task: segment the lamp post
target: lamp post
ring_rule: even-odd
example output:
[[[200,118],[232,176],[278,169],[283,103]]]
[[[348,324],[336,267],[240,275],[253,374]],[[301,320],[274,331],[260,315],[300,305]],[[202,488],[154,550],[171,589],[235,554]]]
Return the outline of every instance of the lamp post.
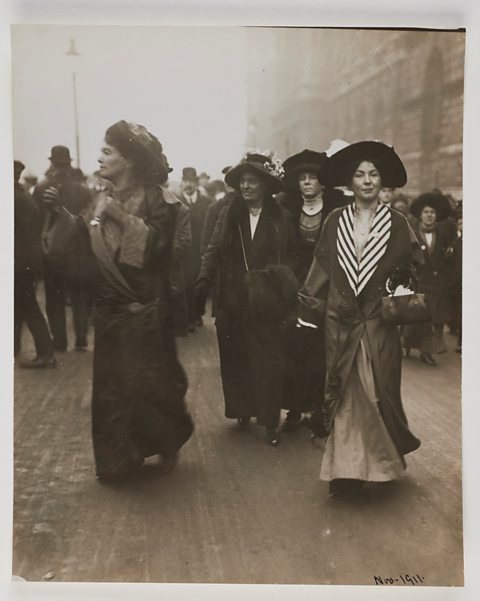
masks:
[[[76,72],[73,70],[72,77],[73,90],[74,112],[75,136],[76,145],[77,167],[80,168],[80,146],[79,139],[78,116],[77,94],[76,79]],[[68,50],[65,54],[72,57],[80,56],[80,53],[77,52],[75,44],[75,40],[72,38],[70,41],[70,46]]]

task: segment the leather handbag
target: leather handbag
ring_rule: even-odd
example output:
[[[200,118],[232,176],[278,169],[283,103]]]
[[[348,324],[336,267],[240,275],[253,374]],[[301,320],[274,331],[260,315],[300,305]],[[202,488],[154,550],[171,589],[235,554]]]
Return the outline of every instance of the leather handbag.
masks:
[[[396,268],[393,273],[387,280],[386,284],[387,296],[382,297],[382,305],[381,314],[383,322],[393,325],[406,325],[422,323],[427,323],[431,321],[431,316],[425,302],[425,295],[416,291],[418,283],[414,269],[412,266],[409,273],[408,282],[405,281],[405,268]],[[394,295],[398,285],[402,285],[413,292],[408,294]]]

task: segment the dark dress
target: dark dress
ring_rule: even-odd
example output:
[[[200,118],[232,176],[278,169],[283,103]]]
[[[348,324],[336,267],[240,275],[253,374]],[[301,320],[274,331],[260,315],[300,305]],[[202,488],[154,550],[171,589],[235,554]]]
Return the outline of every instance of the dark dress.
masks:
[[[192,420],[186,409],[184,398],[187,388],[187,380],[176,353],[170,284],[170,272],[175,224],[175,204],[166,203],[160,186],[149,186],[139,190],[138,195],[122,199],[124,211],[129,215],[122,230],[108,217],[101,226],[89,225],[90,238],[98,269],[98,288],[95,309],[95,337],[92,402],[92,434],[97,473],[100,477],[120,475],[141,464],[146,457],[156,454],[171,456],[189,439],[193,430]]]
[[[321,475],[322,479],[349,478],[364,480],[388,480],[398,477],[404,464],[403,455],[417,449],[421,442],[410,431],[401,400],[401,346],[397,327],[384,322],[381,317],[382,296],[386,295],[385,284],[394,267],[408,266],[414,261],[422,262],[417,243],[404,216],[383,206],[378,209],[373,223],[384,223],[376,218],[389,220],[389,232],[385,237],[372,225],[367,244],[371,250],[375,248],[378,240],[383,240],[383,253],[376,254],[369,277],[362,283],[363,289],[355,292],[346,270],[348,266],[343,258],[339,258],[339,249],[344,217],[349,208],[334,210],[327,220],[315,251],[315,259],[304,286],[299,294],[299,316],[307,322],[325,326],[326,370],[325,400],[321,410],[325,430],[329,434],[325,453],[323,457]],[[348,258],[352,265],[357,259]]]
[[[272,197],[265,198],[253,240],[251,236],[248,208],[238,195],[221,212],[209,245],[203,256],[199,279],[204,278],[210,282],[218,275],[216,294],[216,326],[219,349],[222,381],[225,403],[225,417],[231,418],[258,417],[258,423],[272,429],[278,425],[283,391],[287,321],[275,314],[279,308],[277,304],[267,308],[269,318],[258,318],[253,314],[246,283],[246,261],[251,274],[273,265],[295,265],[295,233],[289,213]],[[268,291],[257,290],[264,302],[268,303]],[[242,247],[243,238],[245,258]]]
[[[295,326],[290,329],[285,376],[285,390],[282,408],[290,410],[295,419],[299,419],[302,412],[308,412],[320,407],[323,400],[325,380],[325,366],[324,329],[300,328]],[[299,241],[299,259],[297,263],[295,274],[300,285],[304,282],[313,260],[314,249],[320,235],[321,230],[326,219],[333,209],[344,206],[348,201],[341,191],[333,189],[326,189],[323,195],[323,207],[320,213],[312,218],[302,212],[303,200],[300,193],[295,194],[291,193],[285,195],[282,201],[283,206],[290,211]]]

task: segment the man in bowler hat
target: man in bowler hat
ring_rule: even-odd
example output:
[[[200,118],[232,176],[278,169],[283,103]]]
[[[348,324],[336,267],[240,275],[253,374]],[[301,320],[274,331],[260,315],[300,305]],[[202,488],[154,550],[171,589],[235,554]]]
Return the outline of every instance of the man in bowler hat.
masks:
[[[47,317],[53,337],[55,350],[62,352],[67,350],[67,339],[65,305],[66,295],[69,294],[72,306],[76,350],[86,350],[88,343],[87,339],[88,321],[88,293],[85,281],[88,252],[85,240],[76,233],[72,233],[64,242],[61,248],[57,246],[55,255],[50,254],[44,243],[44,274]],[[67,147],[58,145],[51,148],[50,166],[46,174],[46,180],[36,187],[32,196],[40,211],[43,242],[51,235],[58,216],[55,207],[60,203],[73,215],[82,215],[90,205],[91,197],[89,190],[84,186],[73,180],[70,153]]]
[[[186,284],[189,320],[189,324],[188,328],[190,332],[194,332],[196,327],[202,326],[202,317],[203,311],[194,300],[193,293],[194,288],[200,269],[202,253],[202,235],[206,216],[208,208],[213,202],[210,198],[202,194],[199,189],[199,179],[195,168],[191,167],[185,167],[182,172],[181,192],[180,199],[184,205],[188,207],[190,213],[191,235],[191,247],[183,261]]]

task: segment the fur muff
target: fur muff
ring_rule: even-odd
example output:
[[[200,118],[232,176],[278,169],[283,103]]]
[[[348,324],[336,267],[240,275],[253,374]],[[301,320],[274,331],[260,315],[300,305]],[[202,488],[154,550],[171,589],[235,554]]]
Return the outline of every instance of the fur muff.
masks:
[[[296,318],[296,310],[298,282],[290,268],[284,265],[272,265],[262,269],[248,271],[245,275],[245,283],[247,291],[250,317],[257,323],[274,323],[293,320]]]

